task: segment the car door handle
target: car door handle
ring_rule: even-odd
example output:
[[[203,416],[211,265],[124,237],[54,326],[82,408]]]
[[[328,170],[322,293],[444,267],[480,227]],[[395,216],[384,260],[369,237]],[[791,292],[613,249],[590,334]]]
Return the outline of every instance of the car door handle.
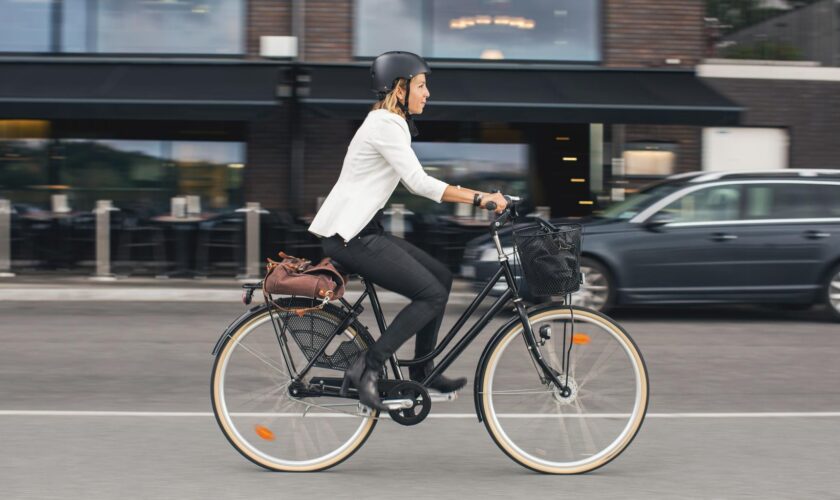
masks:
[[[820,239],[827,238],[831,236],[831,234],[827,232],[814,230],[809,230],[804,233],[804,237],[808,239]]]
[[[737,235],[724,233],[713,233],[710,240],[719,242],[726,241],[735,240],[739,237]]]

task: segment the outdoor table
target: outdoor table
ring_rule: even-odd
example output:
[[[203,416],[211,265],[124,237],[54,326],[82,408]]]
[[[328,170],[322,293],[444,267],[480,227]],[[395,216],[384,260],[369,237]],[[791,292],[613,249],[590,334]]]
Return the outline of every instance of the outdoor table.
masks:
[[[161,277],[193,277],[198,274],[191,264],[191,258],[194,254],[194,241],[193,237],[200,223],[211,219],[213,214],[193,214],[183,217],[175,217],[171,215],[162,215],[151,217],[151,221],[169,226],[173,231],[175,247],[175,269],[166,273]]]
[[[46,236],[45,244],[36,249],[44,252],[45,262],[46,267],[52,269],[72,267],[72,250],[65,245],[72,228],[70,222],[72,218],[80,214],[80,212],[55,212],[44,210],[19,213],[19,218],[29,222],[49,224],[50,228]],[[39,247],[37,239],[32,247]]]

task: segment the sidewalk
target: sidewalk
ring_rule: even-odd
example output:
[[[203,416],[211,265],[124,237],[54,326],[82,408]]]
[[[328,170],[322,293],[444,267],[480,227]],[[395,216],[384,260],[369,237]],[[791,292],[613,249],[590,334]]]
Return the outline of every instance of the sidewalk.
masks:
[[[119,277],[113,281],[96,281],[88,275],[74,274],[63,272],[30,272],[9,278],[0,278],[0,301],[129,301],[200,302],[241,302],[242,283],[259,280],[239,280],[231,278],[183,279],[162,279],[151,277]],[[471,281],[456,279],[453,283],[449,303],[468,305],[477,294],[472,292]],[[407,299],[393,292],[378,290],[379,300],[385,304],[408,303]],[[361,295],[362,287],[358,278],[350,281],[345,297],[351,302]],[[254,301],[262,301],[256,292]]]

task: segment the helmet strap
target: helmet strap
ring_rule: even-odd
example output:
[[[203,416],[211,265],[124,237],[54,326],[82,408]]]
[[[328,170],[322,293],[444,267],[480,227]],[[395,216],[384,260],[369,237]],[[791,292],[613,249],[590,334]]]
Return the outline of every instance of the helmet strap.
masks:
[[[417,137],[419,133],[413,118],[409,110],[409,106],[408,105],[409,101],[410,89],[410,80],[406,80],[406,90],[405,95],[404,102],[400,103],[398,99],[398,104],[404,113],[405,117],[410,133],[412,137]]]

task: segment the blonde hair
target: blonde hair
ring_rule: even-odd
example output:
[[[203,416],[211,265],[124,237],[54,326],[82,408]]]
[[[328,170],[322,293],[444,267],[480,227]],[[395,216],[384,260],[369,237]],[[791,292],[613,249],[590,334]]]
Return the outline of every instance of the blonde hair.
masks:
[[[397,94],[397,89],[400,88],[404,90],[406,89],[406,79],[403,78],[399,78],[391,91],[385,95],[385,97],[374,104],[371,109],[374,110],[384,109],[404,117],[403,111],[399,106],[399,100]]]

